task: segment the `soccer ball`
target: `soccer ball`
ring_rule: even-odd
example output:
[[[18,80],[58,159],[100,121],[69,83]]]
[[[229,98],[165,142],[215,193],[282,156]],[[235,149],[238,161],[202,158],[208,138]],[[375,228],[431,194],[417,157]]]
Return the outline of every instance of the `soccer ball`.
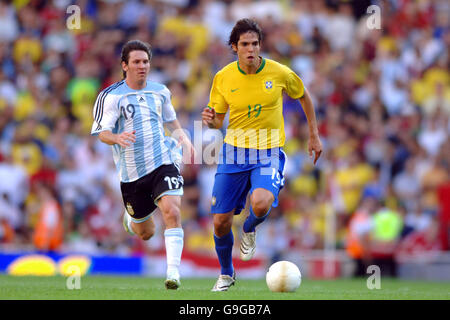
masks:
[[[293,292],[298,289],[301,283],[301,274],[299,269],[294,263],[287,261],[280,261],[271,265],[266,275],[266,282],[269,289],[273,292]]]

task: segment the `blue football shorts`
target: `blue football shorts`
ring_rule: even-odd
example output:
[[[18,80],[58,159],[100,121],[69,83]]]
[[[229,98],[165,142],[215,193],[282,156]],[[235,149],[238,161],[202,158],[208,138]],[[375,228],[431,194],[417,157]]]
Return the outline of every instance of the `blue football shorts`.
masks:
[[[284,172],[286,156],[280,147],[279,157],[272,157],[270,162],[264,164],[260,163],[248,166],[240,166],[232,164],[222,164],[228,166],[235,166],[234,170],[227,170],[232,171],[242,170],[241,171],[228,173],[216,172],[215,179],[212,195],[211,208],[211,214],[220,213],[226,213],[236,209],[234,214],[239,214],[245,207],[246,200],[248,193],[258,188],[263,188],[271,192],[274,196],[272,207],[278,206],[278,195],[284,184]]]

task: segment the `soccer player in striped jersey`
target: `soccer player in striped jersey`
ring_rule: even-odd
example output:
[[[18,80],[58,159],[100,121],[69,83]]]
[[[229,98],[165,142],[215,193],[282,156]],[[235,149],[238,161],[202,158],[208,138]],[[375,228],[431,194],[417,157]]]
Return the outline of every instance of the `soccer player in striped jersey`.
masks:
[[[211,128],[221,128],[226,114],[230,112],[228,128],[219,160],[212,196],[212,208],[215,246],[222,272],[211,291],[226,291],[235,281],[235,274],[232,259],[232,250],[234,238],[231,228],[234,214],[239,214],[245,206],[247,196],[250,192],[250,212],[244,223],[240,248],[241,260],[250,260],[255,253],[256,243],[255,227],[264,221],[272,207],[278,206],[278,194],[284,183],[284,169],[286,157],[282,149],[285,140],[282,93],[286,92],[292,99],[299,99],[308,120],[309,134],[309,153],[311,157],[315,152],[314,165],[322,152],[322,147],[318,132],[313,103],[300,78],[288,67],[272,60],[259,56],[262,36],[262,32],[257,23],[249,19],[242,19],[236,23],[230,35],[229,44],[239,59],[226,66],[215,75],[212,85],[208,107],[202,111],[202,121]]]
[[[171,102],[171,94],[166,86],[147,80],[152,53],[149,45],[136,39],[126,43],[123,47],[121,61],[124,79],[108,87],[98,95],[93,112],[94,119],[91,134],[97,135],[101,141],[112,146],[113,158],[119,174],[122,195],[126,211],[123,218],[124,229],[131,234],[136,234],[143,240],[149,240],[155,232],[155,225],[151,216],[159,206],[165,225],[165,240],[167,263],[167,278],[165,282],[166,289],[177,289],[180,285],[179,268],[184,241],[184,233],[181,225],[180,210],[181,197],[183,193],[183,179],[179,171],[182,154],[182,145],[188,152],[193,152],[192,145],[182,130]],[[174,133],[175,129],[180,137],[178,141],[164,134],[164,124]]]

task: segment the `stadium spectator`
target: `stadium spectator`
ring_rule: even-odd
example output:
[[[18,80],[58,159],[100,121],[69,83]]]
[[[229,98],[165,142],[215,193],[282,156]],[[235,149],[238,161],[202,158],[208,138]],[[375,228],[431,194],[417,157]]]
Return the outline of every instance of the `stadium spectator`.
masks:
[[[397,276],[397,263],[395,259],[395,253],[398,247],[403,226],[403,216],[397,211],[386,208],[381,208],[373,214],[373,226],[370,235],[370,253],[373,263],[381,268],[381,275],[385,275],[393,277]],[[405,209],[401,208],[402,212]]]
[[[39,210],[37,214],[37,219],[34,226],[33,239],[33,243],[37,250],[45,252],[58,250],[62,244],[64,239],[63,228],[63,218],[61,212],[60,206],[51,187],[49,187],[43,184],[35,184],[35,194],[39,203]]]

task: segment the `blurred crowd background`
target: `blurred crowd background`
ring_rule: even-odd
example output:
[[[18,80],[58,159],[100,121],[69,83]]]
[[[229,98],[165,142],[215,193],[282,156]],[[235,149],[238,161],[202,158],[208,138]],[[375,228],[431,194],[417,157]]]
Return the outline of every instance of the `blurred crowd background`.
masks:
[[[147,242],[129,236],[122,228],[121,219],[124,209],[110,147],[90,135],[93,105],[99,92],[121,78],[120,53],[122,45],[130,39],[140,39],[151,44],[153,52],[150,79],[165,84],[172,91],[173,103],[182,126],[193,134],[194,121],[201,121],[200,113],[207,104],[214,73],[236,58],[227,44],[229,33],[238,18],[256,18],[264,32],[261,55],[288,65],[302,78],[314,100],[324,152],[315,167],[307,153],[308,129],[300,103],[285,97],[284,104],[287,155],[286,184],[280,195],[280,205],[271,212],[269,221],[258,228],[258,253],[275,260],[287,252],[317,250],[333,247],[343,250],[361,266],[372,259],[418,254],[437,249],[448,250],[448,227],[444,208],[449,199],[450,138],[449,2],[445,0],[336,1],[312,0],[255,0],[221,1],[217,0],[67,1],[12,0],[0,2],[0,240],[2,248],[33,249],[44,251],[126,254],[146,253],[164,248],[162,232]],[[216,166],[203,164],[183,166],[185,182],[182,213],[186,250],[215,255],[209,209]],[[372,3],[380,7],[381,29],[368,29],[366,10]],[[69,29],[66,23],[71,14],[65,11],[72,4],[79,5],[81,16],[80,29]],[[212,141],[218,132],[204,128],[204,145]],[[235,224],[237,236],[246,214],[241,213]],[[157,225],[161,225],[160,217],[155,215]]]

